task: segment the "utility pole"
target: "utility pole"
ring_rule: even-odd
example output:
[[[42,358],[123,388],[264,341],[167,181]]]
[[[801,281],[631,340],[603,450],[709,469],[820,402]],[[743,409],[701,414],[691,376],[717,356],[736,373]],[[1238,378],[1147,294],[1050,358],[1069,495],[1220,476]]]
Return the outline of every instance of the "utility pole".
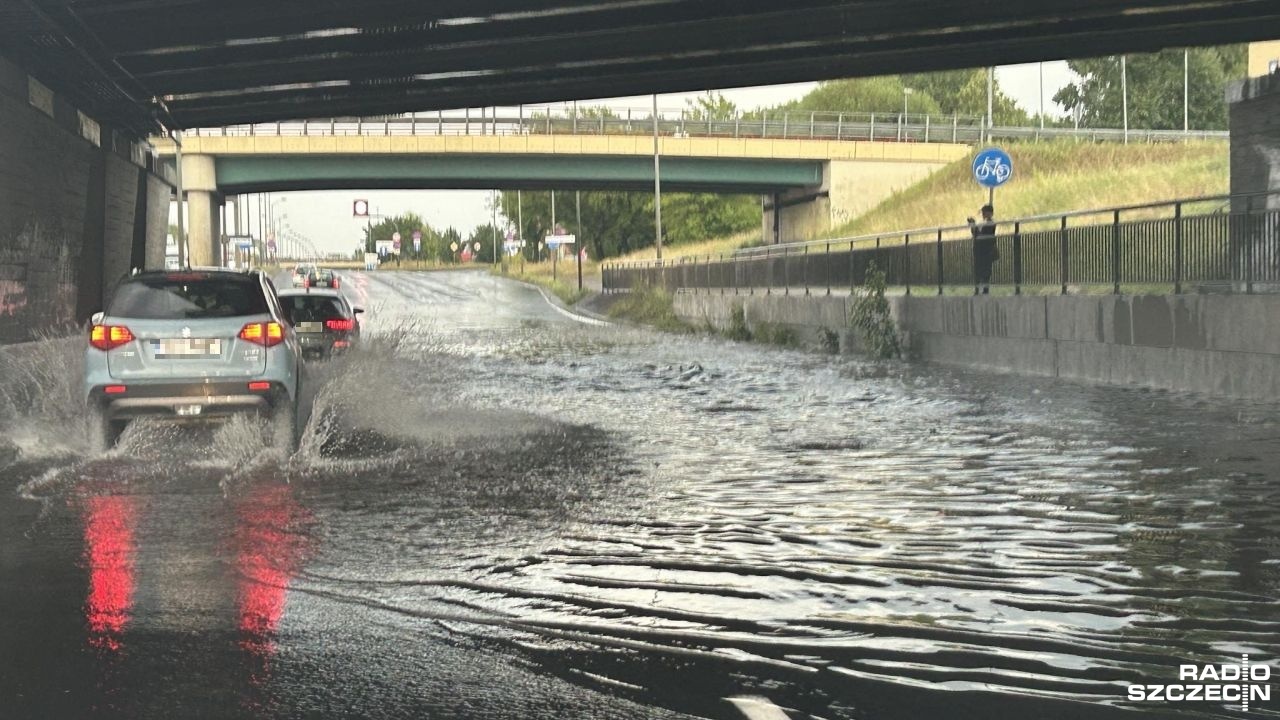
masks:
[[[1123,119],[1124,144],[1128,144],[1129,138],[1128,104],[1127,91],[1127,61],[1125,55],[1121,55],[1122,93]]]
[[[177,208],[177,236],[175,240],[177,248],[177,259],[179,267],[184,267],[188,264],[185,244],[184,202],[185,198],[182,175],[182,143],[180,131],[171,131],[170,135],[175,144],[175,173]]]
[[[987,139],[990,139],[991,130],[994,125],[994,119],[993,115],[994,107],[994,66],[988,67],[987,80],[987,116],[986,120],[987,130]]]
[[[1189,132],[1189,49],[1184,49],[1184,133]]]
[[[524,271],[524,261],[526,256],[524,248],[523,228],[522,209],[522,191],[517,189],[517,228],[516,239],[520,245],[521,267],[521,275]]]
[[[495,188],[491,194],[492,208],[493,251],[494,255],[493,263],[496,268],[499,261],[498,236],[496,223],[497,207],[497,192]]]
[[[1044,91],[1044,62],[1039,62],[1039,109],[1040,121],[1039,125],[1042,132],[1045,128],[1045,114]]]
[[[657,94],[653,94],[654,167],[655,171],[654,186],[655,219],[656,258],[660,264],[662,258],[662,229],[661,206],[660,162],[659,139],[659,126],[657,98]]]
[[[580,191],[576,191],[576,229],[575,227],[578,242],[574,245],[575,249],[577,268],[577,290],[582,291],[582,245],[585,241],[582,231],[581,218],[581,195]]]

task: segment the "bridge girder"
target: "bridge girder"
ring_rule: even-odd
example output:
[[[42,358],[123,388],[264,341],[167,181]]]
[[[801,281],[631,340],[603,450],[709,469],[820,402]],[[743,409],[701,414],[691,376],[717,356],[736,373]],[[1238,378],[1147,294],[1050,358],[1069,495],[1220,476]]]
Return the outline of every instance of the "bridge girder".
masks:
[[[1263,39],[1280,27],[1280,3],[1270,0],[1048,0],[1021,2],[914,0],[558,0],[273,0],[13,0],[0,5],[0,48],[43,81],[68,94],[85,109],[140,135],[163,127],[195,127],[301,118],[378,114],[683,91],[1013,63]]]

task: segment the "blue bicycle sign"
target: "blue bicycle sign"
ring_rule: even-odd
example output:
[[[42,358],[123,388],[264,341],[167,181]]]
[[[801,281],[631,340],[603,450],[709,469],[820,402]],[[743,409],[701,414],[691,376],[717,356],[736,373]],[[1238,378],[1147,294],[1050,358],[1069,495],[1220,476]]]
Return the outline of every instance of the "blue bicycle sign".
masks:
[[[1004,151],[998,148],[989,148],[982,151],[975,157],[972,167],[974,179],[983,187],[994,188],[1006,183],[1013,176],[1013,165],[1010,156]]]

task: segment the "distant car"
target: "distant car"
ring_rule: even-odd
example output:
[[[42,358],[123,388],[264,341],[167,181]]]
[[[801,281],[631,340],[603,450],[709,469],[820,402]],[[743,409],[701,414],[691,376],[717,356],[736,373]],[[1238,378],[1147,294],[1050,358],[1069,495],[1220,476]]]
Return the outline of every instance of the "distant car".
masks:
[[[358,315],[363,312],[363,308],[353,307],[343,295],[334,290],[319,289],[295,290],[282,291],[279,296],[286,320],[292,323],[299,339],[305,358],[327,358],[350,349],[358,344],[361,330]]]
[[[338,289],[340,284],[337,274],[330,269],[320,268],[313,268],[307,279],[303,286],[306,287]]]
[[[89,334],[83,388],[95,441],[105,449],[114,445],[130,419],[155,416],[180,421],[211,420],[241,413],[255,413],[271,419],[273,443],[291,448],[297,441],[297,398],[301,369],[301,347],[292,326],[288,323],[270,280],[258,271],[238,272],[215,268],[177,271],[149,271],[130,276],[119,284],[105,313],[95,313]]]
[[[291,279],[291,283],[293,287],[303,287],[307,285],[307,280],[315,270],[313,265],[299,263],[294,270]]]

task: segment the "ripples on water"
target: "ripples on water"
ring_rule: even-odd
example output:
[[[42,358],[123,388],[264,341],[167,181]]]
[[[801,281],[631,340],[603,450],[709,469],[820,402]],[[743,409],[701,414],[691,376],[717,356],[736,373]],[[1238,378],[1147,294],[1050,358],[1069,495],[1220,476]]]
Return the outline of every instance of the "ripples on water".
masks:
[[[386,305],[370,315],[371,348],[329,367],[301,451],[289,460],[251,449],[252,428],[224,428],[202,456],[231,498],[266,466],[287,472],[314,518],[315,551],[290,582],[295,597],[365,606],[393,618],[431,621],[426,632],[463,642],[501,644],[541,669],[611,693],[699,714],[724,715],[724,695],[759,694],[813,717],[1094,717],[1126,708],[1125,685],[1174,681],[1178,663],[1280,658],[1280,430],[1275,407],[890,365],[622,329],[579,327],[541,316],[421,323],[398,315],[394,299],[434,292],[435,280],[408,276],[369,283]],[[65,493],[87,473],[107,473],[144,486],[170,482],[144,448],[173,441],[139,430],[116,459],[75,460],[75,441],[0,443],[0,462],[28,475],[22,491],[40,499]],[[0,405],[38,439],[74,412],[59,387],[33,397],[0,396]],[[73,343],[57,340],[0,355],[6,374],[33,373],[52,356],[71,362]],[[1219,705],[1155,706],[1196,716],[1241,716]]]

